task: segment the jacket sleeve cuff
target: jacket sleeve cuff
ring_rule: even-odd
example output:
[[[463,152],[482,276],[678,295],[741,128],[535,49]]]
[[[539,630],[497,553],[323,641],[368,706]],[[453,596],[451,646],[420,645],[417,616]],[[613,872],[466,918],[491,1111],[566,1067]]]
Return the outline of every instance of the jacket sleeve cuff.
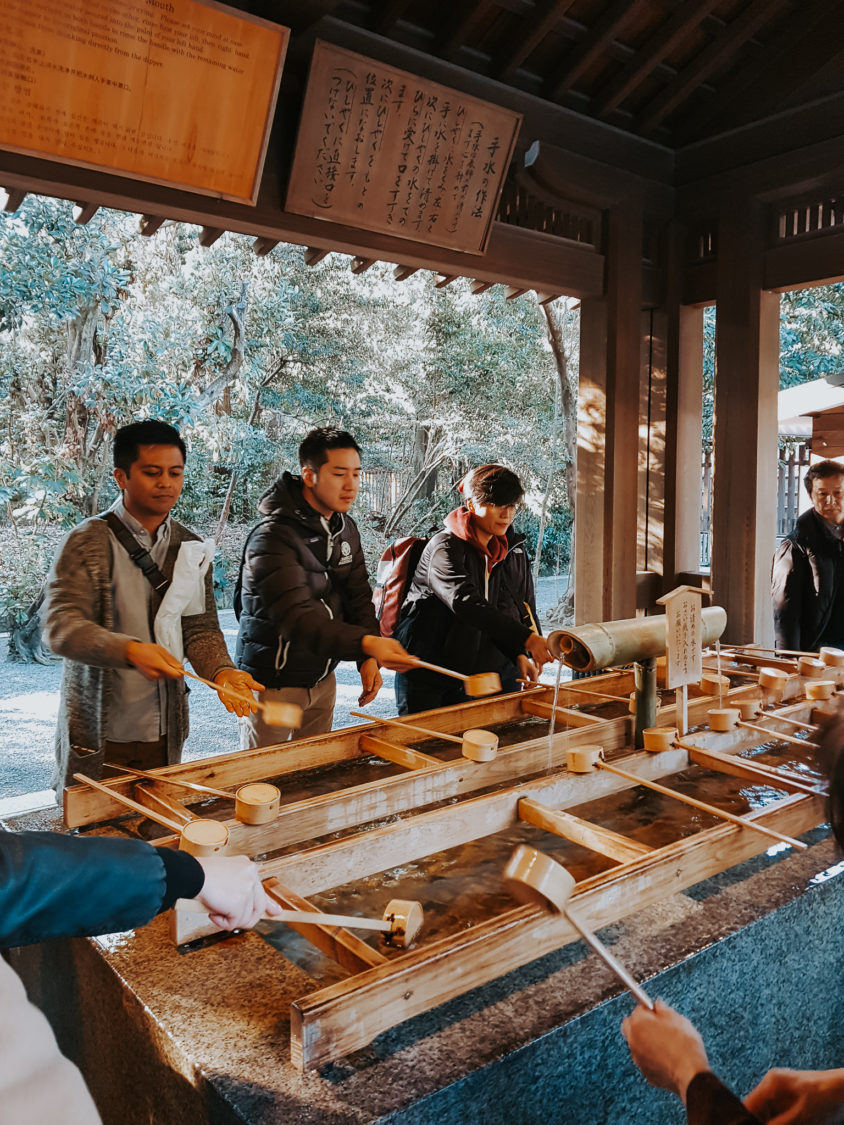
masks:
[[[170,909],[178,898],[194,898],[201,892],[205,879],[205,872],[197,859],[186,852],[166,847],[155,848],[165,867],[165,889],[164,896],[159,912]]]

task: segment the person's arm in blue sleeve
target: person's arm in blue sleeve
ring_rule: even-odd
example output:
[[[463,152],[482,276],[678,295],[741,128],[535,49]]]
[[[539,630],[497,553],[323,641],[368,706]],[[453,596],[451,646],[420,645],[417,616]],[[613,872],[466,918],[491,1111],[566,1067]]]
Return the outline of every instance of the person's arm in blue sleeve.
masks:
[[[142,926],[175,903],[177,898],[196,899],[206,908],[212,921],[223,929],[250,928],[263,916],[277,914],[281,908],[267,895],[260,878],[260,868],[246,856],[213,856],[198,860],[183,851],[151,845],[143,841],[109,837],[76,837],[50,832],[0,832],[0,947],[25,945],[60,936],[80,936],[117,932]]]
[[[114,932],[141,926],[180,897],[193,898],[202,890],[205,876],[200,863],[187,853],[154,847],[142,841],[105,837],[76,837],[50,832],[0,832],[0,946],[26,945],[60,935],[70,936]]]

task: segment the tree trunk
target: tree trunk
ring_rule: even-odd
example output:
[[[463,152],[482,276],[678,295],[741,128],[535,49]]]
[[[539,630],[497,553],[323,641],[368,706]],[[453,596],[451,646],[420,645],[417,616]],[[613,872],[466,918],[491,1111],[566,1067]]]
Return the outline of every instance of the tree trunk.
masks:
[[[245,313],[247,305],[248,284],[244,280],[238,301],[227,306],[225,312],[233,326],[234,335],[231,357],[223,372],[209,383],[197,397],[194,404],[196,414],[202,413],[217,402],[234,380],[243,362],[245,355]]]
[[[409,482],[386,521],[384,531],[387,536],[395,535],[402,520],[409,510],[414,500],[423,494],[423,490],[432,473],[436,471],[448,458],[442,446],[429,444],[427,448],[425,461],[414,477]]]
[[[554,439],[548,474],[542,502],[535,554],[533,565],[533,573],[534,585],[537,582],[541,566],[542,547],[547,520],[547,514],[553,482],[556,474],[556,442],[558,434],[560,409],[560,391],[559,380],[555,383],[554,400],[553,434]]]
[[[542,305],[548,336],[556,366],[560,396],[560,418],[562,425],[563,446],[566,462],[566,489],[569,508],[574,515],[576,498],[576,437],[577,415],[577,384],[570,378],[569,365],[569,357],[565,347],[564,332],[566,325],[568,309],[565,309],[562,326],[549,305]]]
[[[565,461],[565,477],[567,502],[572,515],[572,536],[570,546],[570,561],[573,556],[573,547],[575,531],[576,485],[577,384],[571,377],[569,366],[569,356],[565,344],[565,332],[568,316],[568,307],[563,305],[562,324],[549,305],[542,305],[547,333],[556,367],[560,405],[558,418],[562,432],[562,442]],[[566,590],[547,617],[553,624],[570,624],[573,620],[573,590],[570,580]],[[546,505],[553,475],[549,473],[549,483],[545,501]],[[540,544],[537,549],[537,559],[540,555]]]
[[[46,593],[46,577],[37,597],[29,608],[23,621],[10,629],[6,660],[10,662],[21,663],[37,663],[47,665],[54,663],[59,659],[43,645],[41,622],[41,609]]]
[[[219,544],[226,527],[236,485],[239,478],[239,464],[232,471],[223,506],[215,533],[215,542]],[[248,428],[253,425],[260,411],[260,398],[262,389],[273,379],[278,372],[277,367],[271,375],[265,378],[256,391],[253,406],[247,422]]]

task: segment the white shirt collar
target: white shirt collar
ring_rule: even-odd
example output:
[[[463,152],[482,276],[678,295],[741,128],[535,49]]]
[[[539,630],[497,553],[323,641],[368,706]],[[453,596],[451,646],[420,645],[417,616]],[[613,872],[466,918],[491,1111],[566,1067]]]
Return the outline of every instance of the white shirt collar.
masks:
[[[169,514],[157,529],[154,537],[128,512],[123,501],[122,491],[112,506],[110,510],[114,512],[136,537],[143,542],[153,543],[159,541],[165,537],[169,537],[171,518]]]

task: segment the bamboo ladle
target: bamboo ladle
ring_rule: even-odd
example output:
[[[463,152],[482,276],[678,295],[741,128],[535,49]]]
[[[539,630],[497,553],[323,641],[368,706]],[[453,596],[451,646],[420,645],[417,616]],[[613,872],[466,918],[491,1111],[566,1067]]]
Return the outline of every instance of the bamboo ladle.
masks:
[[[379,722],[406,730],[417,732],[432,738],[442,739],[459,744],[464,757],[474,761],[489,761],[496,757],[499,739],[493,732],[480,729],[469,729],[460,737],[423,727],[396,719],[383,719],[373,720],[372,716],[356,711],[350,711],[351,716]]]
[[[116,765],[106,762],[108,767],[133,776],[188,789],[197,792],[228,799],[233,799],[233,793],[197,783],[155,774],[151,772],[130,767]]]
[[[806,850],[808,845],[800,841],[754,822],[711,805],[650,780],[642,778],[633,773],[598,759],[593,765],[626,779],[706,812],[712,815],[786,843],[797,849]]]
[[[182,673],[188,677],[204,684],[219,693],[248,704],[262,711],[265,723],[269,726],[279,726],[297,729],[301,726],[303,718],[303,712],[301,707],[292,703],[273,701],[269,702],[256,701],[253,696],[238,692],[228,687],[214,683],[184,668]]]
[[[403,948],[410,946],[420,931],[424,921],[424,913],[420,903],[414,900],[393,899],[389,901],[380,919],[362,916],[323,913],[317,910],[313,911],[296,910],[284,908],[279,913],[263,915],[262,921],[325,926],[336,926],[352,929],[361,929],[384,932],[387,941]],[[198,900],[180,900],[179,909],[189,913],[209,913]],[[274,900],[279,901],[270,888],[265,885],[265,891]]]
[[[460,680],[464,682],[466,694],[472,697],[484,696],[500,692],[502,688],[500,677],[497,673],[490,672],[471,674],[463,674],[422,660],[414,656],[409,659],[415,667],[425,668],[446,676]]]
[[[813,742],[790,735],[775,731],[757,724],[739,720],[736,724],[737,727],[746,729],[767,735],[772,741],[783,741],[814,750],[818,749],[818,744]]]
[[[629,703],[629,696],[620,696],[593,690],[591,689],[571,686],[570,682],[561,682],[559,688],[560,692],[569,692],[582,695],[591,696],[597,700],[602,698],[607,700]]]
[[[227,844],[229,834],[226,825],[218,821],[208,818],[191,817],[187,823],[180,823],[118,792],[83,774],[75,773],[74,779],[99,791],[133,811],[159,824],[179,836],[179,849],[197,856],[215,854],[223,850]]]
[[[147,771],[109,764],[110,768],[114,768],[133,776],[155,782],[174,785],[188,790],[235,801],[235,817],[243,823],[252,824],[268,823],[278,815],[280,804],[280,792],[277,787],[265,782],[249,782],[239,787],[234,793],[204,785],[175,778],[163,777]]]
[[[769,717],[781,722],[788,724],[798,729],[805,729],[809,731],[816,732],[820,730],[820,726],[809,721],[800,721],[787,716],[777,714],[774,712],[762,712],[759,718]],[[772,731],[771,733],[777,733]]]
[[[505,867],[503,878],[504,884],[517,900],[525,904],[541,905],[563,915],[586,942],[631,992],[639,1003],[653,1011],[653,1002],[628,971],[603,944],[568,908],[568,902],[576,881],[567,869],[545,854],[525,845],[519,845]]]

